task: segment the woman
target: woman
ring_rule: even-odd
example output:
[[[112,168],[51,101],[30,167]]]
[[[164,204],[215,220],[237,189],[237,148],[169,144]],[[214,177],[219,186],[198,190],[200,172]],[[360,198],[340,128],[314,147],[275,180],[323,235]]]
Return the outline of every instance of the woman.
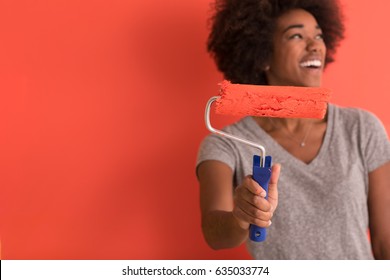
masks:
[[[202,227],[205,239],[212,248],[217,249],[236,247],[246,241],[248,249],[255,259],[390,259],[390,145],[384,127],[373,114],[359,109],[341,108],[330,103],[324,120],[247,117],[224,129],[229,133],[264,145],[276,164],[272,167],[272,178],[269,186],[268,201],[264,199],[264,191],[250,176],[252,155],[258,151],[238,142],[215,135],[207,136],[200,147],[197,164],[197,174],[200,185]],[[216,2],[216,11],[208,44],[208,48],[225,78],[235,83],[320,87],[324,67],[333,60],[333,56],[344,31],[340,9],[337,1],[323,0],[304,1],[238,0],[221,0]],[[250,224],[268,228],[267,241],[258,243],[248,240],[248,229]],[[370,240],[366,235],[370,229]]]

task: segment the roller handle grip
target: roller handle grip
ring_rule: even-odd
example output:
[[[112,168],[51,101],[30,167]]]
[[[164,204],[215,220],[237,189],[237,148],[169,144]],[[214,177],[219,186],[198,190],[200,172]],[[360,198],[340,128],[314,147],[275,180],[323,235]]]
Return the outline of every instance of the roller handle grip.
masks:
[[[268,196],[268,189],[269,183],[271,176],[271,168],[272,156],[266,156],[265,161],[265,166],[260,168],[260,161],[261,157],[254,154],[253,161],[253,173],[252,177],[266,192],[266,200]],[[265,241],[266,237],[266,228],[264,228],[251,224],[249,230],[249,234],[250,240],[257,242]]]

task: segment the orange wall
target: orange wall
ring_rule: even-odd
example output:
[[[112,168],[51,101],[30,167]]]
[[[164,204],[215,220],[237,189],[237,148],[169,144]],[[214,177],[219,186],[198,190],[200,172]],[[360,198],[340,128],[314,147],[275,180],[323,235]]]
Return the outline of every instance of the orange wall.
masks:
[[[205,50],[209,0],[173,1],[79,0],[5,0],[0,3],[0,168],[0,231],[2,258],[7,259],[226,259],[249,258],[244,246],[237,249],[215,252],[207,247],[201,235],[198,205],[199,196],[194,167],[199,142],[207,133],[203,121],[204,105],[208,98],[217,93],[217,83],[222,79]],[[374,111],[390,132],[389,93],[387,66],[390,60],[390,42],[387,38],[388,11],[390,6],[386,1],[372,0],[369,8],[364,1],[344,1],[347,18],[347,37],[338,54],[336,63],[327,69],[324,85],[334,90],[333,103],[360,107]],[[214,124],[221,125],[232,119],[217,119]]]

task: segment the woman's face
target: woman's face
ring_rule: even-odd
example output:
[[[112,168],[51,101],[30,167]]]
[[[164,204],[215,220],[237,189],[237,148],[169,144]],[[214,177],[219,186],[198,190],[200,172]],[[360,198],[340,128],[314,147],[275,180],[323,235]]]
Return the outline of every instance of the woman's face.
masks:
[[[301,86],[316,87],[320,87],[325,60],[326,48],[323,38],[322,32],[316,20],[311,14],[304,10],[300,9],[295,9],[287,12],[278,18],[273,42],[274,46],[273,54],[269,64],[269,68],[266,72],[269,85]]]

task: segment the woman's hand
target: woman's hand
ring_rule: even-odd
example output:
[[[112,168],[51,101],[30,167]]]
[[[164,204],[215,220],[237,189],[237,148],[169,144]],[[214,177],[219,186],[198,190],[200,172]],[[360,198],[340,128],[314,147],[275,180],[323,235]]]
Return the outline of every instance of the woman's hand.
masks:
[[[264,189],[255,181],[254,181],[250,175],[245,177],[241,185],[236,188],[234,192],[234,202],[233,215],[237,220],[241,228],[246,229],[252,224],[265,228],[270,226],[273,214],[278,204],[278,194],[277,185],[281,168],[280,164],[275,164],[272,168],[271,176],[268,189],[268,200],[265,199],[266,194]]]

